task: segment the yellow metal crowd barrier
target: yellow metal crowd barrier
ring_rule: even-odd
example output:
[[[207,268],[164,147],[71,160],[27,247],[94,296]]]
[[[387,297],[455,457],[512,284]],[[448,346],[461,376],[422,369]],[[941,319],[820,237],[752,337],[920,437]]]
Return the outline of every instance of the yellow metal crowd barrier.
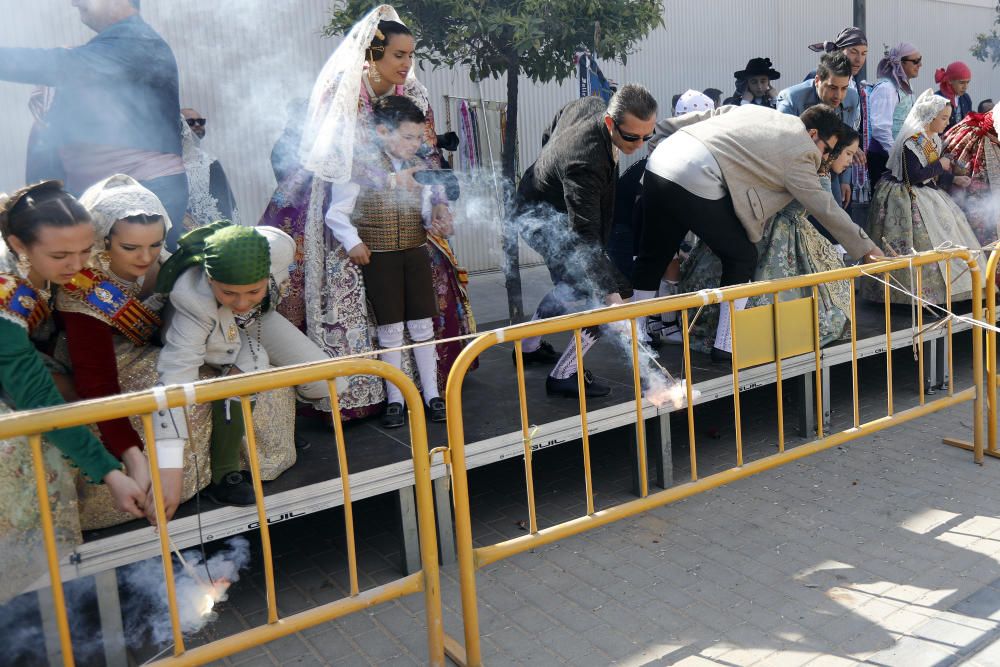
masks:
[[[927,401],[922,377],[924,345],[916,345],[920,373],[919,406],[897,411],[893,399],[891,320],[889,301],[893,270],[916,271],[915,294],[920,294],[922,267],[944,260],[948,297],[946,307],[951,310],[951,260],[963,260],[972,277],[972,319],[982,321],[982,274],[971,252],[960,249],[921,253],[862,266],[772,281],[760,282],[595,310],[486,333],[469,344],[457,359],[449,375],[446,398],[465,647],[447,645],[449,654],[458,662],[477,667],[481,662],[475,570],[507,557],[626,518],[790,462],[913,419],[966,402],[973,402],[975,459],[981,463],[983,454],[982,386],[983,380],[982,330],[972,326],[973,385],[957,392],[951,379],[945,396]],[[731,309],[733,342],[732,364],[733,404],[736,427],[735,467],[704,477],[698,476],[694,418],[694,389],[690,372],[685,373],[684,383],[691,462],[691,481],[649,495],[648,489],[642,391],[635,318],[665,312],[678,312],[683,336],[684,369],[691,369],[688,310],[715,303]],[[474,547],[471,525],[462,397],[463,382],[472,362],[488,347],[513,341],[523,437],[529,531],[526,535],[487,546]],[[521,341],[525,338],[572,331],[577,342],[580,388],[580,412],[587,514],[541,529],[537,522],[532,471],[532,450]],[[581,329],[627,321],[630,325],[635,403],[637,457],[640,476],[640,498],[595,512],[582,358],[579,345]],[[853,427],[825,435],[822,418],[817,420],[817,439],[786,451],[783,426],[782,359],[805,353],[815,355],[817,412],[822,414],[822,355],[820,347],[818,285],[849,280],[853,387]],[[855,287],[859,280],[873,280],[880,276],[884,284],[887,385],[886,415],[862,423],[859,400]],[[743,459],[743,437],[740,419],[739,370],[762,363],[774,363],[777,379],[778,453],[746,464]],[[773,305],[737,311],[736,299],[770,295]],[[793,289],[806,289],[812,296],[781,302],[780,293]],[[917,307],[916,342],[923,343],[923,317]],[[954,379],[952,354],[948,353],[949,377]],[[990,395],[995,395],[996,381],[990,378]],[[991,413],[991,430],[995,426],[996,410]],[[949,317],[947,336],[952,337],[952,323]],[[990,263],[995,269],[996,253]]]
[[[986,379],[987,445],[982,454],[995,458],[1000,458],[997,440],[998,406],[997,386],[1000,381],[1000,376],[997,372],[997,292],[998,287],[996,281],[997,270],[1000,266],[1000,245],[992,250],[985,268],[986,289],[985,294],[985,322],[990,325],[986,330],[985,358],[986,362]],[[944,443],[967,450],[977,451],[975,444],[960,439],[946,438]],[[982,456],[977,453],[977,462],[982,462]]]
[[[168,665],[201,665],[378,604],[423,591],[425,598],[429,660],[432,665],[444,665],[444,645],[437,546],[429,458],[423,402],[415,385],[400,371],[381,361],[358,359],[315,363],[195,383],[195,403],[206,403],[239,395],[247,429],[247,443],[263,550],[267,603],[267,624],[187,650],[181,630],[174,581],[169,525],[165,520],[162,490],[155,447],[147,447],[156,501],[156,513],[159,536],[174,644],[173,655],[154,664]],[[324,380],[329,383],[340,475],[343,490],[350,585],[349,597],[279,619],[271,547],[249,396],[260,392]],[[377,375],[400,388],[408,405],[422,570],[405,577],[363,592],[359,590],[348,462],[334,378],[358,374]],[[32,450],[47,562],[50,576],[60,643],[65,666],[73,665],[73,653],[42,455],[42,436],[48,431],[136,415],[141,416],[146,443],[154,443],[152,414],[160,408],[152,391],[147,391],[46,409],[24,412],[0,418],[0,439],[27,436]],[[186,406],[185,390],[176,386],[165,390],[168,407]]]

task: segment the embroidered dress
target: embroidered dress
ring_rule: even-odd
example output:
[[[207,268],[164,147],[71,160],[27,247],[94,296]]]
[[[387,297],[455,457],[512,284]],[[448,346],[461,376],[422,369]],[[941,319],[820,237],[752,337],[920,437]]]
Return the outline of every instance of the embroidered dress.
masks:
[[[327,183],[301,168],[292,172],[278,187],[259,224],[276,227],[288,233],[296,242],[295,264],[290,274],[289,290],[278,310],[294,324],[305,331],[329,356],[336,357],[376,351],[374,321],[368,308],[360,268],[349,260],[346,250],[333,237],[324,223],[324,215],[329,205],[329,191]],[[475,324],[466,289],[468,273],[460,267],[447,239],[428,234],[428,249],[439,313],[434,319],[436,339],[449,338],[475,332]],[[344,419],[362,418],[379,412],[385,399],[384,384],[380,377],[358,375],[349,377],[347,389],[339,396]],[[424,160],[428,168],[439,168],[433,113],[425,99],[414,99],[426,112]],[[445,386],[451,366],[464,346],[461,342],[437,345],[439,386]],[[362,85],[358,105],[358,134],[363,137],[370,129],[372,94]],[[414,90],[405,86],[397,86],[392,94],[414,96]],[[404,356],[404,368],[412,377],[414,367],[411,354]],[[307,290],[306,285],[314,283],[317,287]]]
[[[888,171],[875,189],[869,213],[869,234],[889,254],[910,254],[912,250],[927,251],[943,245],[954,245],[977,249],[979,242],[960,208],[937,184],[946,175],[939,162],[942,147],[940,137],[929,138],[921,132],[911,136],[903,142],[903,178],[899,179]],[[922,267],[922,297],[933,303],[944,304],[947,296],[945,267],[943,263]],[[956,301],[971,298],[972,291],[971,278],[964,261],[954,259],[951,263],[952,299]],[[865,298],[880,303],[884,301],[884,284],[867,278],[861,282],[861,295]],[[893,272],[894,277],[908,292],[914,289],[908,269]],[[899,290],[891,290],[890,302],[909,305],[913,300]]]
[[[809,221],[807,211],[797,201],[793,201],[768,222],[761,240],[757,243],[758,261],[753,281],[772,280],[844,268],[844,262],[829,241],[821,235]],[[849,324],[850,302],[849,282],[835,282],[819,286],[820,345],[826,345],[843,337]],[[690,292],[717,287],[721,278],[722,268],[721,262],[704,243],[699,242],[682,266],[678,292]],[[715,340],[719,314],[719,305],[705,307],[690,333],[691,348],[707,353],[711,351]],[[784,291],[779,296],[781,301],[812,296],[811,287]],[[771,294],[750,299],[745,307],[750,308],[772,303]],[[829,186],[829,178],[824,176],[821,180],[825,188]]]
[[[972,113],[945,134],[945,152],[953,156],[956,162],[968,169],[971,182],[967,188],[952,188],[950,193],[956,203],[963,210],[972,229],[980,243],[985,246],[997,241],[1000,218],[1000,142],[997,137],[992,111],[985,114]]]
[[[160,325],[158,298],[151,309],[138,300],[140,284],[124,280],[110,271],[89,268],[82,271],[56,294],[56,306],[64,331],[56,346],[56,359],[72,368],[76,389],[81,398],[94,398],[149,389],[157,383],[156,366],[161,348],[148,342]],[[263,479],[272,480],[294,463],[294,457],[282,443],[289,437],[293,398],[290,388],[261,395],[254,415]],[[180,498],[183,503],[210,483],[211,404],[202,404],[188,408],[191,438],[185,444],[183,488]],[[104,528],[133,520],[132,516],[115,510],[108,490],[105,486],[79,485],[80,526],[84,530]],[[128,447],[137,446],[144,449],[143,427],[139,416],[99,423],[96,428],[106,448],[119,458]],[[199,374],[199,379],[209,379],[218,375],[206,366]],[[144,322],[138,329],[132,322]]]
[[[30,336],[50,320],[48,302],[25,281],[7,274],[0,275],[0,416],[16,411],[60,405],[63,401]],[[3,565],[3,575],[0,579],[0,604],[19,593],[47,572],[31,449],[26,437],[0,440],[0,561]],[[43,453],[58,554],[63,557],[81,541],[73,466],[77,466],[89,481],[98,482],[110,471],[121,466],[83,426],[51,433],[43,441]]]

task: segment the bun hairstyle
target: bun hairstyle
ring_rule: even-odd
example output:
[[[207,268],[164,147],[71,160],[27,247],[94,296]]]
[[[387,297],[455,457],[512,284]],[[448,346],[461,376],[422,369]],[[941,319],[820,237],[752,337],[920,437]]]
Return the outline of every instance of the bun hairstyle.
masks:
[[[0,233],[9,248],[9,237],[16,236],[24,245],[31,246],[37,241],[39,229],[43,226],[69,227],[84,223],[89,224],[91,220],[89,213],[73,196],[64,190],[62,182],[57,180],[48,180],[21,188],[9,196],[0,194]]]
[[[389,20],[380,20],[373,38],[368,50],[368,61],[377,61],[382,59],[385,53],[385,49],[393,35],[405,35],[412,36],[412,32],[408,27],[401,23]]]

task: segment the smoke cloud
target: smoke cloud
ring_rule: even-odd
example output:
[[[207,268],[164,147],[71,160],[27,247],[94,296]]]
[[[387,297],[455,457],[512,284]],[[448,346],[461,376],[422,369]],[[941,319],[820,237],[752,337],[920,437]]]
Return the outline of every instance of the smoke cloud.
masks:
[[[249,542],[241,536],[227,540],[225,548],[209,557],[206,567],[198,549],[182,552],[189,568],[174,560],[175,585],[181,629],[184,634],[194,634],[218,617],[213,610],[215,603],[225,600],[226,591],[231,584],[239,580],[240,574],[250,562]],[[158,648],[172,640],[172,631],[161,559],[156,557],[122,569],[123,613],[127,640],[130,647],[139,647],[150,643]]]

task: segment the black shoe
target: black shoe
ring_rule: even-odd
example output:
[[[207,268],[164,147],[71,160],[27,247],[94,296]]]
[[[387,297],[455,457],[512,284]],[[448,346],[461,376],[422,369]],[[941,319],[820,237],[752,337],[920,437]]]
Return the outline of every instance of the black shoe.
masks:
[[[535,364],[553,364],[557,362],[560,356],[556,351],[551,344],[546,341],[542,340],[539,347],[535,350],[530,352],[523,352],[523,361],[524,365]],[[516,350],[512,352],[512,360],[516,367]]]
[[[305,451],[311,447],[311,442],[303,436],[297,433],[296,433],[294,437],[294,442],[295,448],[297,452]]]
[[[546,392],[550,395],[558,395],[575,398],[579,397],[578,388],[578,373],[574,373],[565,379],[558,379],[548,376],[546,380]],[[611,387],[596,380],[592,373],[588,370],[584,374],[585,396],[591,398],[608,396],[611,392]]]
[[[731,364],[732,358],[732,353],[713,347],[710,354],[713,363],[727,364]]]
[[[427,403],[426,407],[428,419],[432,422],[442,423],[446,421],[446,406],[444,401],[439,397],[434,397]]]
[[[212,484],[202,492],[214,502],[221,505],[247,506],[255,504],[255,494],[249,473],[245,471],[234,471],[226,474],[220,482]]]
[[[385,412],[382,417],[381,423],[384,428],[395,428],[402,427],[405,422],[405,412],[402,404],[397,402],[392,402],[387,405]]]

